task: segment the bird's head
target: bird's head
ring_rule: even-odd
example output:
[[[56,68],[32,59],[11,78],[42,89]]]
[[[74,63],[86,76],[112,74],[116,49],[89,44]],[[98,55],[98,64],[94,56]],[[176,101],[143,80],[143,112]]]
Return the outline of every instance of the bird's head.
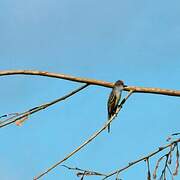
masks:
[[[114,85],[117,86],[124,87],[122,88],[127,87],[127,84],[126,86],[122,80],[117,80],[119,81],[116,81]]]

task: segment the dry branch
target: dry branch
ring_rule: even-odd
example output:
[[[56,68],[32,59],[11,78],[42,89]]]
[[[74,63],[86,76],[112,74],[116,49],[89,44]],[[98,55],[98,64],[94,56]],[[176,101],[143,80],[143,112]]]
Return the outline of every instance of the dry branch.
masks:
[[[177,162],[179,162],[178,159],[179,157],[178,144],[180,141],[180,139],[177,139],[162,147],[159,147],[158,149],[151,153],[139,159],[133,161],[129,163],[128,164],[128,165],[113,172],[109,174],[105,173],[97,172],[98,171],[87,170],[76,167],[72,167],[65,165],[61,165],[64,167],[70,170],[74,171],[78,171],[77,175],[83,176],[99,176],[104,177],[103,180],[108,178],[114,175],[116,175],[116,180],[119,180],[119,178],[118,178],[121,172],[126,170],[130,168],[132,166],[141,162],[146,161],[147,165],[148,172],[147,175],[147,179],[149,180],[151,179],[151,175],[150,168],[149,159],[151,158],[162,151],[166,149],[170,148],[169,152],[164,155],[157,160],[159,161],[157,161],[153,175],[153,178],[156,179],[157,175],[157,170],[159,166],[159,163],[163,160],[161,159],[166,158],[166,160],[164,166],[165,166],[171,175],[173,180],[173,175],[175,176],[176,174],[175,175],[173,174],[172,173],[168,165],[168,160],[167,156],[169,156],[171,152],[174,149],[170,147],[176,147],[177,149],[176,156],[177,158],[176,163],[176,167],[175,171],[178,171],[178,167]],[[162,170],[163,174],[165,170],[163,168],[163,172]]]
[[[109,82],[97,80],[85,78],[75,77],[70,75],[55,73],[47,72],[43,71],[29,70],[7,70],[3,71],[0,71],[0,76],[11,75],[19,75],[17,74],[26,75],[34,75],[51,77],[56,78],[68,80],[77,82],[86,83],[94,85],[97,85],[112,88],[114,84]],[[124,90],[127,91],[133,90],[134,92],[145,93],[149,93],[165,95],[172,96],[180,96],[180,91],[178,90],[174,90],[155,88],[150,88],[131,86],[127,86],[129,87],[125,87]]]
[[[179,143],[180,141],[180,139],[176,139],[178,140],[175,140],[165,146],[161,147],[160,147],[156,150],[148,155],[134,161],[129,163],[128,165],[124,167],[114,171],[113,172],[108,174],[104,179],[103,177],[103,180],[108,178],[109,177],[110,177],[125,170],[138,163],[147,159],[148,159],[153,156],[166,149],[170,147],[175,144]]]

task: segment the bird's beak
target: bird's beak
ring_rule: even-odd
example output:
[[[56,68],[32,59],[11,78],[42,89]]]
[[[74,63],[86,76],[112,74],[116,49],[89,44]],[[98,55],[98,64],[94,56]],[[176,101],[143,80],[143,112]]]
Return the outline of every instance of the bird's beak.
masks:
[[[127,85],[124,85],[124,87],[127,87]]]

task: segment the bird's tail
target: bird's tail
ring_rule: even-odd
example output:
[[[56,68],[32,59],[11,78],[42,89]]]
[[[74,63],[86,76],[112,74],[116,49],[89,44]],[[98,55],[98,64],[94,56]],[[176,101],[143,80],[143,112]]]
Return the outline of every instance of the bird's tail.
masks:
[[[110,133],[110,123],[108,126],[108,133]],[[109,120],[111,116],[112,115],[108,114],[108,122]]]
[[[108,133],[110,133],[110,123],[108,126]]]

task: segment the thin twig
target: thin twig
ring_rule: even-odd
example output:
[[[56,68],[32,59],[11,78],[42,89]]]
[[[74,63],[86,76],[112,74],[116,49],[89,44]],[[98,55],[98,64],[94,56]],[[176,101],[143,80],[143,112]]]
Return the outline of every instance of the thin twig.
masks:
[[[166,159],[164,165],[164,167],[162,171],[161,175],[159,179],[161,180],[166,179],[166,171],[167,169],[172,177],[172,175],[171,170],[169,166],[171,164],[172,160],[172,158],[173,154],[172,154],[174,150],[177,145],[177,143],[172,143],[174,144],[171,144],[169,148],[170,148],[168,153],[159,158],[159,160],[157,161],[155,169],[154,170],[153,177],[155,180],[157,176],[157,172],[159,165],[159,164],[162,160],[162,158],[163,160],[165,156]],[[173,180],[173,177],[172,178]]]
[[[176,143],[180,142],[180,138],[178,139],[174,141],[173,141],[165,146],[161,147],[160,147],[156,150],[148,155],[138,159],[134,161],[129,163],[129,164],[124,167],[114,171],[113,172],[108,174],[104,179],[103,177],[103,180],[108,178],[116,174],[125,170],[138,163],[147,159],[148,158],[149,158],[155,155],[165,149],[166,149]]]
[[[170,146],[169,158],[168,163],[170,166],[172,162],[172,154],[174,149],[173,146]]]
[[[180,133],[174,133],[170,136],[175,136],[180,135]]]
[[[174,177],[172,172],[168,164],[167,167],[168,171],[171,176],[171,179],[174,180]]]
[[[72,168],[68,166],[64,165],[60,165],[64,167],[65,167],[70,170],[79,171],[81,171],[80,172],[76,174],[82,176],[84,173],[85,171],[87,176],[89,175],[104,176],[103,180],[108,178],[114,175],[116,175],[116,180],[120,179],[118,177],[120,173],[121,172],[131,167],[132,166],[145,160],[147,162],[148,172],[148,176],[149,180],[151,177],[150,168],[149,159],[162,151],[166,149],[175,145],[176,148],[178,144],[179,141],[180,143],[180,139],[178,139],[166,145],[167,146],[160,147],[155,151],[139,159],[132,162],[128,163],[128,165],[109,174],[102,173],[95,171],[82,169],[75,167],[77,168]],[[166,158],[165,165],[172,177],[173,180],[173,175],[169,167],[167,161],[168,163],[168,158],[166,157],[170,154],[171,148],[170,151],[158,159],[155,169],[153,174],[153,178],[156,179],[156,174],[158,173],[154,172],[157,171],[159,164],[162,160],[165,156]],[[177,148],[177,152],[179,152],[178,150]],[[164,174],[163,172],[163,176],[164,178]]]
[[[156,164],[153,174],[153,178],[156,179],[157,175],[157,171],[160,163],[162,160],[166,155],[163,155],[163,156],[159,158]]]
[[[179,153],[178,144],[176,144],[176,167],[174,172],[173,175],[176,176],[178,175],[179,163]]]
[[[92,79],[76,77],[69,75],[62,74],[56,73],[52,73],[43,71],[27,70],[7,70],[3,71],[0,71],[0,76],[12,75],[16,75],[20,74],[25,75],[32,75],[45,76],[55,78],[63,79],[77,82],[86,83],[94,85],[97,85],[112,88],[114,85],[114,83]],[[163,89],[157,88],[150,88],[131,86],[129,86],[123,89],[126,91],[128,91],[133,90],[134,92],[145,93],[149,93],[165,95],[174,96],[180,96],[180,91],[176,90]]]
[[[9,117],[10,115],[10,117],[19,115],[19,113],[8,113],[10,114],[5,114],[0,116],[0,120],[2,118]]]
[[[120,172],[117,172],[116,176],[116,180],[120,180],[119,177]]]
[[[17,121],[27,117],[28,116],[35,113],[48,107],[63,100],[64,100],[69,97],[80,91],[88,86],[88,84],[86,84],[77,89],[73,91],[62,97],[56,99],[48,103],[43,104],[39,106],[33,108],[29,110],[22,113],[19,113],[17,116],[9,118],[3,121],[3,123],[0,123],[0,128],[4,127]]]
[[[55,168],[59,165],[61,164],[72,156],[79,151],[85,146],[88,144],[94,139],[103,131],[107,128],[107,127],[113,120],[117,115],[120,110],[121,110],[122,106],[125,102],[130,96],[133,92],[134,91],[130,91],[127,96],[123,99],[120,105],[117,109],[115,114],[107,121],[106,122],[101,129],[96,132],[88,139],[78,147],[74,150],[71,152],[61,160],[55,164],[53,165],[45,171],[33,179],[36,180],[47,174],[49,172]]]
[[[99,173],[95,171],[87,170],[89,171],[80,168],[74,167],[70,167],[66,165],[60,165],[70,170],[77,171],[78,171],[77,176],[81,176],[85,173],[86,176],[107,176],[105,174]]]
[[[147,176],[147,180],[151,180],[151,174],[150,167],[149,158],[146,159],[146,160],[148,171]]]
[[[3,124],[9,121],[10,121],[15,118],[18,117],[24,113],[9,113],[11,114],[6,114],[1,116],[0,118],[8,117],[6,118],[5,119],[0,121],[0,124]]]
[[[164,167],[161,174],[160,179],[161,180],[165,179],[164,180],[166,179],[166,170],[168,165],[169,153],[165,155],[166,159],[164,165]]]

